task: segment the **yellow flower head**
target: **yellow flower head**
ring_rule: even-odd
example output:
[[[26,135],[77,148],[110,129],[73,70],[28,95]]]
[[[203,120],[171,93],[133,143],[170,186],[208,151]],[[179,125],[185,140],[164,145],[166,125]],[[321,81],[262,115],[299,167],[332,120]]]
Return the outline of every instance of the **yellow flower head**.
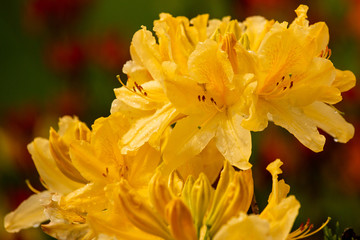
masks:
[[[119,204],[130,220],[137,228],[147,233],[162,239],[174,239],[178,240],[187,239],[195,240],[246,239],[288,240],[305,238],[321,230],[329,220],[317,230],[311,233],[312,226],[308,223],[294,232],[290,233],[301,204],[292,196],[286,196],[291,188],[282,180],[278,181],[278,175],[282,173],[280,167],[282,163],[279,159],[268,165],[267,169],[273,176],[273,187],[266,208],[258,215],[247,213],[253,198],[253,182],[251,170],[241,171],[235,171],[230,164],[226,161],[217,185],[214,189],[205,175],[201,174],[196,180],[190,175],[186,181],[181,180],[175,171],[173,172],[167,181],[157,170],[149,185],[150,202],[140,196],[135,189],[131,188],[125,180],[119,184]]]
[[[22,229],[37,226],[50,218],[44,214],[45,207],[51,200],[54,194],[65,195],[84,186],[83,179],[77,170],[73,166],[68,156],[69,152],[69,144],[76,139],[83,139],[88,140],[88,130],[85,124],[79,121],[76,117],[73,118],[66,116],[60,119],[58,132],[52,129],[50,131],[51,136],[49,140],[41,138],[37,138],[27,146],[43,184],[48,189],[41,192],[34,189],[29,185],[35,193],[26,200],[15,210],[7,215],[4,220],[4,224],[7,231],[12,232],[17,232]]]
[[[341,92],[348,90],[355,85],[355,76],[349,71],[338,71],[329,59],[331,51],[327,47],[329,38],[326,24],[321,22],[310,25],[307,19],[308,6],[300,5],[296,11],[297,16],[291,24],[269,20],[259,17],[250,17],[242,22],[225,17],[221,20],[209,20],[207,15],[200,15],[190,20],[184,17],[174,17],[169,14],[160,14],[160,19],[154,22],[154,31],[157,37],[157,41],[151,32],[144,28],[135,33],[130,49],[132,59],[126,63],[123,70],[128,76],[128,83],[115,91],[117,98],[113,103],[112,112],[126,112],[132,120],[131,128],[121,139],[121,152],[125,153],[139,149],[146,142],[157,149],[163,148],[164,172],[170,172],[198,154],[212,141],[223,156],[233,165],[244,170],[251,167],[249,160],[251,153],[251,131],[260,131],[266,128],[269,120],[285,128],[309,148],[317,152],[322,150],[325,139],[318,131],[319,127],[340,142],[346,142],[354,135],[354,128],[331,106],[341,100]],[[162,135],[176,122],[165,145],[161,142]]]
[[[196,180],[190,175],[185,182],[179,178],[176,172],[173,172],[169,179],[170,186],[158,170],[149,185],[150,203],[144,199],[140,198],[136,191],[130,187],[126,181],[120,182],[119,202],[131,222],[140,229],[148,233],[163,239],[211,239],[216,233],[227,221],[236,216],[241,212],[246,213],[250,205],[253,194],[253,183],[251,170],[236,172],[230,164],[226,162],[221,174],[216,190],[212,187],[207,177],[202,173]]]

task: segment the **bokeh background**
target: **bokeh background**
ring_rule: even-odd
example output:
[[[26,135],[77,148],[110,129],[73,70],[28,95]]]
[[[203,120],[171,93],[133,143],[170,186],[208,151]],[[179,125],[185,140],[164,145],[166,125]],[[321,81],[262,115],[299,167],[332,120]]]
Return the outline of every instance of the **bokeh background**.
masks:
[[[56,127],[59,116],[76,115],[90,126],[96,118],[109,115],[110,104],[114,97],[112,89],[121,86],[114,76],[122,72],[122,66],[129,58],[128,51],[133,33],[143,25],[151,29],[153,20],[157,19],[160,12],[168,12],[175,16],[182,15],[190,18],[202,13],[209,13],[211,18],[219,18],[229,15],[241,21],[252,15],[262,15],[269,19],[291,22],[295,16],[294,10],[300,3],[307,4],[310,8],[308,15],[310,22],[325,21],[330,28],[330,42],[329,47],[332,51],[331,59],[336,67],[343,70],[348,69],[360,77],[360,0],[313,0],[309,1],[269,0],[152,0],[17,0],[11,1],[1,0],[0,15],[0,199],[0,240],[51,239],[37,229],[27,230],[17,234],[7,234],[3,228],[3,216],[15,208],[32,193],[24,183],[27,178],[35,188],[42,189],[35,168],[25,146],[35,137],[40,136],[47,138],[50,125]],[[263,132],[253,134],[253,153],[251,160],[254,166],[254,172],[256,195],[260,208],[264,208],[271,189],[271,176],[265,170],[266,165],[277,158],[281,158],[284,163],[282,176],[291,187],[291,193],[297,197],[302,204],[295,228],[309,218],[318,227],[329,215],[332,219],[329,226],[334,227],[336,222],[340,222],[340,230],[350,226],[360,235],[360,88],[356,87],[343,95],[344,100],[335,106],[345,113],[345,118],[354,125],[357,130],[353,139],[347,144],[336,143],[326,134],[327,141],[323,152],[316,154],[306,149],[292,136],[281,128],[271,125]],[[322,234],[318,234],[311,239],[322,239]]]

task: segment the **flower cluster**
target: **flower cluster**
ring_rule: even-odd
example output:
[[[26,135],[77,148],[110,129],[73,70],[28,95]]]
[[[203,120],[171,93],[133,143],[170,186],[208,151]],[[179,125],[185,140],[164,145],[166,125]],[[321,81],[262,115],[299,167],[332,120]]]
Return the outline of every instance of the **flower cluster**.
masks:
[[[317,130],[322,129],[340,142],[345,143],[354,135],[354,129],[332,105],[341,101],[341,93],[355,86],[355,76],[349,71],[342,71],[335,68],[329,59],[331,52],[327,45],[329,38],[327,26],[322,22],[310,25],[307,19],[307,6],[300,5],[296,11],[297,16],[292,23],[270,21],[260,17],[250,17],[242,22],[228,18],[208,20],[208,15],[200,15],[190,20],[184,17],[175,17],[163,13],[154,23],[155,36],[144,27],[134,34],[130,48],[131,58],[123,67],[123,71],[128,77],[126,84],[118,77],[123,86],[115,90],[116,99],[112,103],[110,117],[97,119],[91,129],[74,117],[64,117],[60,119],[58,131],[51,129],[49,139],[36,138],[28,147],[46,190],[41,192],[33,188],[35,193],[5,218],[5,228],[11,232],[41,224],[42,229],[51,236],[60,239],[208,239],[297,239],[307,237],[312,227],[308,225],[290,233],[301,204],[292,196],[287,196],[290,188],[283,180],[278,181],[282,161],[276,160],[266,168],[272,174],[273,187],[266,208],[260,213],[253,209],[252,214],[248,213],[253,201],[254,186],[249,160],[251,153],[251,131],[264,131],[269,121],[288,130],[305,146],[316,152],[321,151],[326,138]]]

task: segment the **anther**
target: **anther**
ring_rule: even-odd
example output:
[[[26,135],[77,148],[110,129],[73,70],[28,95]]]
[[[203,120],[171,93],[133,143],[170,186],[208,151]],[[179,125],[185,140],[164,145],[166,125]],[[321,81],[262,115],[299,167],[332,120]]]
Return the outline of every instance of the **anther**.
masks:
[[[133,88],[132,88],[135,93],[136,91],[136,89],[133,85]]]
[[[309,230],[312,230],[314,226],[312,223],[309,228]]]
[[[148,95],[147,92],[144,92],[144,95],[147,96]]]
[[[289,88],[292,88],[293,86],[293,81],[291,81],[290,84]]]
[[[201,101],[201,97],[202,96],[198,95],[198,101]]]
[[[300,231],[303,231],[304,229],[304,223],[301,223],[300,228],[299,226]]]
[[[206,98],[205,97],[203,94],[202,99],[203,103],[204,102]]]

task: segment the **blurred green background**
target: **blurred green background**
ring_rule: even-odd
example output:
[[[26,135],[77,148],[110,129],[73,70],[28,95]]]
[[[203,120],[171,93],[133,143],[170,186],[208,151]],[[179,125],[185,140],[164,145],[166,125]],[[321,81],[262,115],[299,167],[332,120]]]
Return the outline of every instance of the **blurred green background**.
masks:
[[[349,69],[359,76],[360,70],[360,1],[356,0],[299,1],[277,0],[176,0],[172,1],[162,0],[147,1],[143,0],[26,0],[8,1],[2,0],[0,10],[0,74],[1,80],[0,99],[0,222],[3,226],[3,216],[31,194],[25,183],[25,179],[29,179],[36,188],[41,188],[35,168],[25,146],[36,136],[48,137],[49,126],[57,127],[58,118],[63,115],[76,115],[90,126],[96,118],[109,115],[110,104],[114,98],[113,88],[121,86],[114,76],[122,72],[122,65],[130,58],[128,53],[132,35],[143,25],[152,30],[152,24],[161,12],[168,12],[175,16],[183,15],[191,18],[202,13],[209,13],[211,18],[221,18],[226,15],[241,21],[252,15],[262,15],[269,19],[291,22],[295,16],[294,10],[301,3],[309,5],[309,22],[326,21],[330,30],[330,42],[329,47],[332,51],[331,59],[336,67],[343,70]],[[329,136],[323,153],[315,154],[304,148],[295,138],[285,131],[272,125],[263,132],[253,134],[253,153],[251,161],[254,166],[256,196],[261,209],[266,205],[267,197],[271,190],[271,178],[265,170],[266,164],[280,157],[284,163],[284,172],[282,176],[291,187],[291,191],[301,203],[300,213],[294,227],[298,226],[308,218],[318,227],[329,216],[333,219],[328,226],[332,227],[339,220],[341,229],[351,227],[360,235],[360,134],[356,132],[355,138],[345,145],[336,143]],[[344,94],[344,101],[336,106],[345,113],[345,118],[354,125],[356,130],[360,124],[360,93],[357,87]],[[37,230],[29,230],[16,234],[7,234],[1,225],[0,230],[0,239],[46,239],[46,235]],[[321,233],[311,239],[322,239]]]

